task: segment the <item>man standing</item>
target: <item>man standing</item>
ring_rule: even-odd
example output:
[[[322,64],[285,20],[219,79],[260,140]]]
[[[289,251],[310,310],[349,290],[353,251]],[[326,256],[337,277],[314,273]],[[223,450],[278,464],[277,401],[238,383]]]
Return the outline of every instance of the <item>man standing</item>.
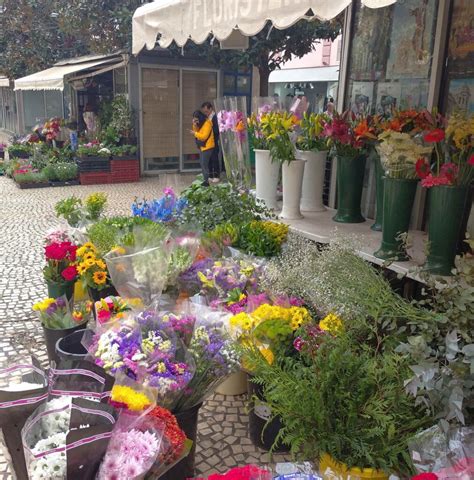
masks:
[[[212,122],[215,144],[210,161],[209,170],[209,181],[212,183],[219,183],[220,171],[219,148],[219,129],[217,117],[214,111],[211,103],[207,101],[201,105],[201,110]]]

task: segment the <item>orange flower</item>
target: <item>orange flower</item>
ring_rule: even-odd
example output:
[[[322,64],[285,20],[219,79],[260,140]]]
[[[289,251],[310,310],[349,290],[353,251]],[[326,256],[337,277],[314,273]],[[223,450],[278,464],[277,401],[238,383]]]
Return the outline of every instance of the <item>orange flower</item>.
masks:
[[[368,139],[372,139],[376,140],[377,138],[375,134],[375,131],[373,127],[369,127],[368,122],[366,118],[364,118],[364,119],[360,121],[358,125],[354,128],[354,132],[356,136],[357,139],[365,138]]]

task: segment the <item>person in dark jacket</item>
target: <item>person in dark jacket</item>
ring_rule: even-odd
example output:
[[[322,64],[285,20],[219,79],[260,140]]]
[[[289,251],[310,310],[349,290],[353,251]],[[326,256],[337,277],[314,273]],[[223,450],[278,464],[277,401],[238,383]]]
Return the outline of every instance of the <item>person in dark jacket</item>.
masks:
[[[209,170],[209,181],[212,183],[218,183],[220,180],[220,163],[219,140],[219,128],[218,123],[217,116],[215,112],[211,103],[207,101],[201,105],[201,110],[207,117],[212,122],[214,139],[215,144],[210,161]]]

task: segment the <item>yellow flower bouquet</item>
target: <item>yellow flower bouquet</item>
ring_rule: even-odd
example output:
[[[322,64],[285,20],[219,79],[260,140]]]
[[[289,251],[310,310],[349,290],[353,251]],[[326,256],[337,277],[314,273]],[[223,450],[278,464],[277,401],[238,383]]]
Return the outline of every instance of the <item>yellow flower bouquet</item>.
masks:
[[[76,250],[77,267],[76,265],[78,274],[83,284],[83,286],[100,291],[110,286],[111,284],[110,278],[107,270],[107,266],[97,249],[91,242],[87,242]]]

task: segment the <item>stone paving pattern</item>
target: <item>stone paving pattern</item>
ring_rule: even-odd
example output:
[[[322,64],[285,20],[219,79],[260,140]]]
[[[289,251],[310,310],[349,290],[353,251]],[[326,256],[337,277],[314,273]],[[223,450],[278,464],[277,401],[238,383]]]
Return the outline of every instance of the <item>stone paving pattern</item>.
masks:
[[[43,259],[42,243],[45,232],[60,224],[54,213],[54,206],[57,201],[72,195],[83,198],[93,192],[102,191],[108,194],[108,215],[130,214],[130,206],[136,196],[150,199],[158,197],[166,186],[171,186],[179,192],[194,179],[192,175],[165,174],[155,177],[142,179],[139,183],[87,186],[61,187],[21,190],[16,187],[13,181],[5,177],[0,177],[0,362],[32,352],[46,365],[47,358],[40,324],[31,309],[32,304],[48,294],[42,275]],[[268,453],[254,447],[248,437],[248,417],[246,411],[246,396],[225,396],[216,394],[201,408],[199,421],[196,460],[196,474],[203,475],[225,471],[235,466],[251,463],[264,464],[284,460],[284,456],[277,454],[272,459]],[[0,452],[0,480],[13,479],[4,456]]]

